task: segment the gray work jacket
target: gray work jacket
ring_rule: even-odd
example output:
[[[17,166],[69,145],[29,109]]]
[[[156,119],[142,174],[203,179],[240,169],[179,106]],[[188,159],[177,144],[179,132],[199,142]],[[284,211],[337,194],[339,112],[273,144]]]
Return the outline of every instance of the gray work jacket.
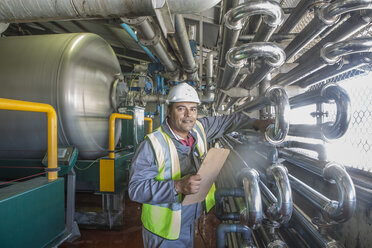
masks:
[[[132,160],[128,193],[131,200],[141,203],[153,204],[172,203],[178,201],[178,197],[175,193],[173,180],[165,181],[155,181],[154,178],[159,174],[156,158],[149,140],[146,139],[140,143]],[[202,124],[204,128],[208,142],[223,135],[242,128],[252,128],[254,120],[241,112],[234,114],[215,117],[205,117],[198,119]],[[201,162],[198,157],[198,153],[196,148],[197,136],[192,130],[191,133],[195,141],[192,148],[186,146],[176,139],[169,128],[165,121],[162,125],[162,130],[170,136],[176,147],[180,161],[181,177],[190,174],[194,174],[197,172]],[[187,224],[199,218],[202,211],[200,203],[182,207],[181,220],[182,225]]]

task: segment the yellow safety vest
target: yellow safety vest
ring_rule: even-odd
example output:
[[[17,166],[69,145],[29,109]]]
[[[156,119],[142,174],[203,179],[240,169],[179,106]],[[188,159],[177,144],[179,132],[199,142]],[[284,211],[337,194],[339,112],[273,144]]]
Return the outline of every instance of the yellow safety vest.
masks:
[[[179,193],[179,200],[177,203],[161,204],[143,204],[141,217],[144,227],[148,230],[166,239],[174,240],[179,238],[181,222],[181,203],[182,197]],[[181,179],[180,164],[176,148],[170,136],[159,127],[157,130],[147,136],[151,143],[157,160],[159,173],[154,180],[160,181],[169,180],[177,180]],[[207,141],[203,126],[198,120],[193,130],[197,135],[197,142],[196,147],[199,153],[199,158],[202,158],[207,152]],[[214,183],[205,200],[206,210],[209,211],[215,204],[214,196],[215,188]]]

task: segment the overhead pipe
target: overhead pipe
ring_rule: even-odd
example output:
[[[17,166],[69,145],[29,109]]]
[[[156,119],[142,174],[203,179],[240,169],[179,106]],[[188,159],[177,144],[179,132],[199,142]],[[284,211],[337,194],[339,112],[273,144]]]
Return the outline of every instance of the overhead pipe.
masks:
[[[188,36],[188,34],[183,16],[182,14],[176,14],[175,17],[175,35],[178,45],[183,61],[182,63],[184,71],[187,73],[187,80],[190,81],[199,81],[197,67],[191,48],[190,43]]]
[[[124,22],[130,25],[133,25],[140,31],[139,40],[143,46],[150,47],[150,48],[161,63],[165,67],[166,71],[174,77],[178,76],[178,71],[176,63],[172,60],[170,56],[165,47],[164,42],[161,36],[160,30],[158,26],[153,26],[149,21],[147,16],[136,18],[121,18]]]
[[[280,25],[283,19],[283,12],[279,4],[273,1],[269,0],[261,1],[257,0],[253,0],[242,4],[230,10],[225,14],[224,19],[224,23],[225,25],[223,33],[223,40],[221,49],[220,54],[220,61],[219,66],[224,67],[225,65],[225,55],[228,50],[233,47],[238,39],[239,35],[244,19],[250,16],[257,15],[265,15],[264,21],[266,25],[272,27],[272,33],[278,25]]]
[[[294,56],[306,46],[314,39],[320,34],[328,27],[333,25],[339,21],[341,15],[355,11],[363,10],[368,9],[372,9],[372,0],[338,0],[328,4],[322,6],[317,10],[313,19],[285,49],[285,52],[288,60]]]
[[[355,211],[356,207],[356,195],[354,185],[351,178],[347,172],[343,167],[339,165],[334,163],[330,163],[325,167],[323,171],[323,175],[324,179],[332,183],[336,183],[338,191],[338,201],[331,200],[304,183],[293,176],[289,175],[290,180],[294,190],[310,201],[314,206],[321,210],[323,216],[328,223],[331,220],[336,222],[341,223],[345,222],[351,218]]]
[[[241,188],[217,188],[215,192],[215,213],[216,217],[222,221],[223,220],[232,220],[239,221],[241,217],[241,213],[238,212],[234,213],[225,213],[223,210],[223,199],[230,196],[233,197],[244,197],[245,193],[243,189]]]
[[[207,87],[213,85],[213,80],[214,70],[213,72],[214,58],[219,54],[215,51],[211,51],[207,53],[206,60],[206,79]]]
[[[315,144],[307,143],[296,141],[286,141],[282,143],[279,147],[286,148],[297,148],[309,150],[314,151],[318,154],[318,159],[324,161],[327,159],[326,151],[324,146],[320,144]]]
[[[292,30],[299,22],[309,9],[316,1],[317,0],[301,0],[296,6],[293,10],[292,12],[280,28],[278,32],[278,34],[287,34],[291,32]]]
[[[335,29],[332,32],[322,39],[315,45],[310,49],[303,54],[296,62],[301,63],[309,59],[321,50],[323,46],[330,42],[339,42],[350,38],[356,34],[372,22],[372,10],[363,10],[359,12],[352,13],[350,18]]]
[[[356,38],[334,43],[329,43],[322,48],[319,56],[314,56],[308,60],[301,64],[296,67],[286,74],[282,74],[272,79],[271,84],[283,86],[290,85],[297,82],[321,69],[327,65],[334,64],[338,62],[345,55],[372,51],[372,38]]]
[[[284,89],[277,87],[270,87],[265,94],[260,96],[256,99],[239,106],[236,110],[236,112],[243,111],[243,110],[249,112],[260,109],[269,105],[274,105],[275,109],[275,125],[270,125],[267,129],[265,133],[265,137],[268,142],[275,145],[279,144],[284,141],[288,133],[289,127],[289,123],[288,116],[290,109],[289,104],[288,97]]]
[[[269,209],[268,212],[269,218],[278,222],[282,224],[286,223],[290,220],[292,213],[293,206],[292,195],[291,187],[289,182],[287,169],[283,165],[277,164],[267,169],[268,178],[272,177],[275,183],[278,193],[276,197],[277,201],[273,208]]]
[[[333,65],[329,65],[317,71],[317,73],[312,74],[293,84],[301,87],[306,88],[318,83],[334,77],[340,75],[368,64],[372,61],[371,54],[368,53],[364,54],[357,54],[349,55],[342,58],[347,63],[343,63],[341,69],[339,62]]]
[[[273,42],[274,41],[279,41],[293,39],[299,34],[295,33],[291,33],[281,34],[275,34],[277,33],[273,34],[272,35],[269,40],[269,41]],[[243,42],[252,42],[252,39],[253,41],[255,35],[240,35],[238,39],[238,41]]]
[[[127,0],[112,0],[108,1],[94,0],[87,0],[83,1],[77,0],[14,0],[10,1],[6,0],[0,0],[1,7],[0,12],[0,22],[11,23],[48,21],[81,19],[104,18],[136,17],[141,16],[155,16],[155,9],[167,8],[173,14],[197,13],[202,12],[215,6],[221,0],[206,0],[202,1],[196,0],[181,1],[177,0],[143,0],[139,1]]]
[[[226,246],[226,240],[225,235],[228,233],[241,233],[242,235],[243,243],[246,245],[250,245],[252,241],[251,240],[251,232],[249,228],[240,224],[221,224],[217,226],[216,235],[216,247],[219,248],[225,248]]]
[[[320,138],[324,140],[337,139],[341,137],[345,134],[348,129],[351,117],[351,106],[350,99],[347,93],[344,89],[339,86],[335,84],[326,84],[321,88],[301,94],[291,98],[289,101],[291,108],[297,108],[299,107],[317,103],[325,103],[334,100],[336,104],[337,110],[335,121],[333,123],[331,122],[323,123],[312,128],[307,128],[308,125],[304,126],[293,126],[295,130],[290,130],[290,135],[298,136],[309,135],[309,131],[313,132],[311,135],[315,138]],[[290,129],[293,127],[291,125]]]

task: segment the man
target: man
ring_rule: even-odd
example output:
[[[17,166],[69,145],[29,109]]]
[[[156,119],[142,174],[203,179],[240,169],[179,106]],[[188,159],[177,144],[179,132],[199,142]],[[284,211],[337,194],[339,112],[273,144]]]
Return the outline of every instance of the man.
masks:
[[[254,128],[264,132],[269,122],[250,118],[243,113],[239,113],[217,117],[205,117],[197,120],[197,107],[200,102],[198,95],[194,88],[186,83],[181,83],[171,89],[168,96],[168,116],[162,125],[145,139],[138,147],[132,162],[129,186],[129,196],[131,200],[142,203],[143,242],[145,247],[193,247],[194,221],[200,217],[203,208],[201,203],[185,206],[181,204],[183,196],[197,193],[200,187],[201,179],[200,175],[196,174],[207,151],[207,142],[240,128]],[[214,203],[214,188],[213,186],[205,202],[208,211]]]

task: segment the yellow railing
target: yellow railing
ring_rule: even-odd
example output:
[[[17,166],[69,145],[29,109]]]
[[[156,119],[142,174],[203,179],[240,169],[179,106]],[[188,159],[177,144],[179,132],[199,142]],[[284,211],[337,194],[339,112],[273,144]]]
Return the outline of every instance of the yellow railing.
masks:
[[[23,101],[15,100],[0,98],[0,109],[7,110],[21,111],[34,112],[42,112],[47,113],[48,127],[48,169],[57,169],[57,116],[54,108],[50,105],[42,103],[38,103]],[[48,171],[48,180],[56,180],[58,177],[58,171]]]
[[[129,120],[133,119],[133,116],[124,114],[114,113],[112,114],[111,114],[109,122],[109,157],[110,159],[114,159],[115,157],[115,152],[114,154],[115,146],[115,120],[118,119],[125,119]],[[152,131],[153,126],[152,125],[153,121],[151,118],[147,117],[144,118],[145,121],[149,121],[149,133],[153,132]]]

